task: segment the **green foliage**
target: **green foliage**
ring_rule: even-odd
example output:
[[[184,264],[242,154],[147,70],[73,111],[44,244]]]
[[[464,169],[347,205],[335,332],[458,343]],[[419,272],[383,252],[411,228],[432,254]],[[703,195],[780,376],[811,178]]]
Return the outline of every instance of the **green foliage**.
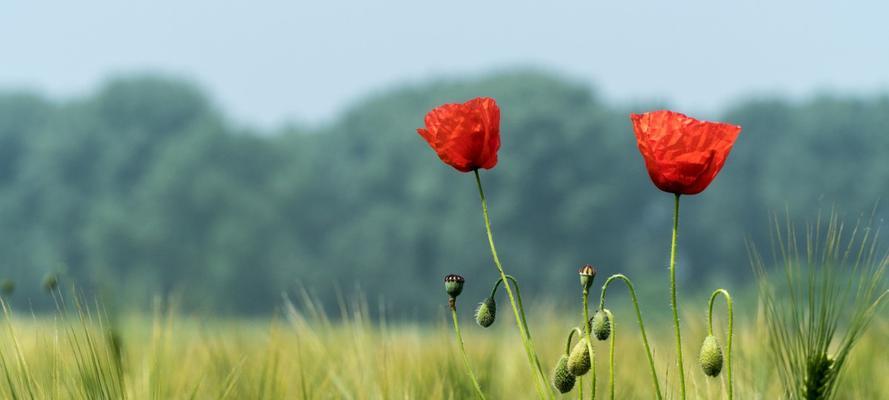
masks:
[[[500,165],[483,173],[504,264],[527,285],[528,298],[568,296],[576,284],[573,272],[578,265],[593,261],[605,274],[662,271],[670,218],[669,197],[650,184],[626,115],[652,106],[619,107],[606,103],[585,86],[540,72],[519,71],[459,82],[441,82],[405,87],[364,99],[323,127],[262,132],[239,128],[218,111],[198,87],[165,77],[135,77],[111,81],[96,93],[63,103],[25,94],[0,93],[0,276],[19,283],[11,304],[50,308],[51,300],[40,292],[40,278],[49,271],[63,273],[64,282],[125,305],[147,306],[154,295],[177,295],[185,307],[237,312],[267,312],[279,303],[281,292],[301,286],[311,288],[325,306],[335,305],[337,289],[357,283],[403,313],[422,315],[440,301],[440,277],[453,271],[465,275],[473,298],[483,297],[481,282],[493,281],[473,179],[442,165],[415,132],[427,111],[441,102],[462,101],[481,94],[495,97],[503,108]],[[708,280],[741,285],[749,281],[742,238],[767,231],[767,212],[789,205],[798,214],[835,204],[850,210],[868,209],[888,194],[889,170],[883,166],[889,143],[889,97],[846,99],[825,97],[802,103],[758,99],[734,106],[719,118],[745,127],[726,167],[706,193],[686,199],[679,286],[707,287]],[[640,296],[660,295],[660,287],[641,285]]]
[[[785,397],[792,399],[821,400],[852,397],[845,387],[841,387],[839,383],[852,349],[860,340],[880,309],[882,301],[889,295],[886,278],[889,255],[878,253],[874,240],[878,233],[864,222],[848,228],[835,215],[831,215],[826,221],[818,221],[806,227],[802,238],[789,220],[784,230],[775,222],[773,259],[784,268],[773,274],[767,272],[767,264],[754,248],[752,252],[754,267],[759,279],[760,296],[765,312],[769,346],[773,362],[784,387]]]
[[[308,300],[298,307],[288,303],[277,319],[194,318],[170,309],[159,309],[154,315],[126,314],[117,323],[108,320],[94,307],[74,305],[64,312],[42,317],[5,311],[0,318],[0,399],[259,399],[423,399],[436,400],[473,398],[474,388],[463,367],[447,326],[373,320],[358,299],[345,303],[341,315],[326,315]],[[488,331],[469,323],[465,330],[472,364],[491,399],[526,399],[535,391],[527,369],[520,367],[525,360],[519,337],[507,326]],[[767,366],[770,349],[762,344],[761,327],[752,317],[738,321],[737,340],[750,345],[738,347],[737,399],[783,399],[780,384]],[[885,338],[889,331],[889,320],[879,315],[872,330],[862,337],[855,355],[846,361],[847,375],[857,380],[844,388],[849,399],[881,399],[889,397],[889,383],[885,379]],[[615,399],[653,399],[649,376],[639,369],[647,361],[628,323],[622,334],[614,336],[621,354],[615,366]],[[556,313],[531,310],[534,315],[545,315],[535,333],[544,369],[553,371],[554,384],[568,391],[574,378],[567,370],[561,328],[567,321]],[[722,399],[723,386],[703,377],[689,381],[690,398]],[[708,333],[702,318],[689,318],[686,332],[691,346]],[[665,335],[654,340],[653,347],[667,350],[672,344],[672,337]],[[657,365],[671,365],[674,357],[668,352],[658,352]],[[689,315],[704,315],[705,307],[690,307]],[[607,398],[607,385],[599,385],[597,398]],[[599,370],[606,370],[607,357],[597,357]],[[669,332],[669,324],[649,326],[656,331]],[[667,377],[666,385],[675,384],[675,375]]]

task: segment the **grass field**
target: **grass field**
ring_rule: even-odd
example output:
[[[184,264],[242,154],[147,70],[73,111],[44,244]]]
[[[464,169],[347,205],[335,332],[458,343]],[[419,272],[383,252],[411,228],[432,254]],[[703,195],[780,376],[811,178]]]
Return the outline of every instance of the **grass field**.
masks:
[[[0,397],[7,399],[413,399],[468,399],[474,396],[442,308],[442,323],[427,325],[372,323],[358,307],[333,320],[307,303],[302,307],[287,306],[278,318],[250,320],[196,318],[166,311],[144,316],[128,315],[110,322],[96,313],[96,308],[69,304],[67,314],[35,316],[24,312],[6,313],[0,336]],[[500,316],[493,328],[481,329],[469,317],[469,304],[462,304],[463,329],[471,361],[489,398],[517,399],[534,398],[533,380],[509,315]],[[762,322],[755,317],[736,317],[734,366],[736,399],[780,399],[781,385],[770,364]],[[889,381],[884,380],[889,360],[885,355],[889,326],[886,316],[879,316],[855,350],[845,375],[839,399],[889,399]],[[653,398],[650,377],[638,332],[630,313],[616,309],[616,398]],[[690,398],[722,399],[724,391],[722,379],[707,378],[697,365],[697,353],[704,335],[704,309],[687,310],[683,323]],[[559,316],[551,309],[530,311],[531,330],[545,369],[549,372],[563,347],[571,315]],[[667,387],[668,398],[677,398],[670,326],[665,322],[648,325],[662,386]],[[598,398],[608,398],[608,342],[596,342]],[[584,395],[589,398],[589,374]],[[577,398],[576,390],[563,398]]]

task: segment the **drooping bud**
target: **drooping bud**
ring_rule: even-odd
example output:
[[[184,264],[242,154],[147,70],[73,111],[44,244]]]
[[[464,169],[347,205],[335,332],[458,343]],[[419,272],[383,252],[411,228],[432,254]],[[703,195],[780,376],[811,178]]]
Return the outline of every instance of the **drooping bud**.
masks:
[[[597,270],[591,265],[587,264],[580,268],[579,271],[580,278],[580,282],[583,288],[588,289],[592,286]]]
[[[462,276],[455,274],[449,274],[444,277],[445,287],[446,291],[450,298],[455,298],[461,294],[465,280]]]
[[[717,377],[721,372],[723,364],[723,355],[722,350],[715,336],[709,334],[705,339],[701,348],[700,355],[700,364],[705,374],[711,377]]]
[[[42,285],[45,291],[51,292],[57,288],[58,284],[58,278],[56,274],[52,273],[48,273],[43,280]]]
[[[552,380],[552,384],[561,394],[567,393],[573,389],[577,378],[568,370],[568,355],[562,355],[558,361],[553,371]]]
[[[608,339],[611,333],[611,322],[607,312],[602,310],[597,310],[593,318],[592,326],[592,330],[595,336],[598,340],[603,341]]]
[[[582,376],[590,370],[591,366],[591,359],[586,339],[582,338],[573,348],[570,354],[567,365],[569,372],[575,376]]]
[[[482,327],[486,328],[490,326],[494,323],[496,315],[496,303],[494,297],[489,297],[482,301],[476,310],[475,317],[477,324]]]
[[[9,297],[14,293],[15,289],[15,283],[10,279],[4,279],[0,284],[0,294],[4,297]]]

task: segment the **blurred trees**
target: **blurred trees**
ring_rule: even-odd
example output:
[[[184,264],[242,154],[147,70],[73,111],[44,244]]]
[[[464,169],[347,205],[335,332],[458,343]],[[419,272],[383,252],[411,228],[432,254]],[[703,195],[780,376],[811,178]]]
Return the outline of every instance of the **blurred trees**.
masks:
[[[576,268],[589,261],[605,274],[623,272],[636,277],[640,290],[661,295],[669,238],[671,198],[651,185],[635,143],[627,113],[657,108],[649,105],[624,107],[606,103],[585,86],[542,73],[524,71],[471,80],[404,87],[360,101],[327,126],[311,130],[289,128],[274,132],[256,132],[235,127],[194,85],[161,77],[137,77],[112,81],[92,96],[59,103],[26,93],[0,93],[0,279],[10,277],[18,283],[15,296],[40,306],[39,281],[49,271],[60,272],[80,287],[126,304],[145,306],[154,295],[178,294],[189,307],[235,312],[264,312],[273,309],[283,292],[303,286],[326,303],[336,303],[337,292],[358,288],[373,301],[381,298],[401,312],[420,312],[441,301],[441,276],[452,271],[467,276],[467,290],[480,299],[494,278],[473,178],[444,166],[415,132],[427,110],[440,103],[462,101],[480,94],[495,97],[502,107],[502,145],[498,168],[482,172],[491,208],[496,239],[508,271],[520,277],[530,295],[568,296],[562,289],[576,285]],[[847,98],[820,97],[803,103],[764,99],[739,103],[718,118],[745,127],[725,168],[707,192],[684,200],[679,273],[685,287],[714,284],[740,290],[751,278],[743,239],[768,243],[768,212],[808,216],[836,205],[854,219],[859,211],[869,212],[889,189],[889,97]]]

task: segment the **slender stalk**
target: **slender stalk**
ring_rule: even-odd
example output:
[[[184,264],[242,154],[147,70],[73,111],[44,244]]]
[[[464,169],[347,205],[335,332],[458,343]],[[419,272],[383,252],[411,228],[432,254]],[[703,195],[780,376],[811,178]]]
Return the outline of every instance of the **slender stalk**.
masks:
[[[669,271],[670,277],[671,304],[673,316],[674,328],[675,333],[677,358],[680,382],[681,399],[686,399],[686,391],[684,367],[682,352],[681,337],[678,308],[676,293],[675,268],[675,261],[677,246],[678,227],[679,215],[679,204],[680,194],[675,194],[674,212]]]
[[[530,339],[530,335],[523,321],[524,310],[520,311],[513,294],[513,292],[498,256],[494,242],[488,211],[487,204],[478,170],[474,170],[477,186],[479,192],[488,241],[494,262],[507,293],[516,321],[532,372],[536,372],[535,387],[540,398],[551,398],[551,393],[546,387],[546,379],[544,375]]]
[[[589,291],[587,287],[583,287],[582,298],[583,308],[582,312],[584,327],[584,335],[590,356],[591,370],[591,375],[592,381],[590,391],[591,389],[591,399],[595,400],[596,396],[596,387],[597,383],[596,374],[596,369],[595,354],[592,347],[592,342],[590,334],[591,328],[588,306]]]
[[[534,346],[528,325],[526,315],[524,310],[522,298],[519,286],[515,277],[511,275],[506,275],[506,278],[511,281],[515,289],[516,301],[521,319],[521,322],[525,330],[525,334],[529,345],[533,351]],[[534,361],[539,371],[543,370],[538,358],[537,358],[535,352],[534,357]],[[503,280],[501,277],[495,285],[491,295],[493,297],[496,293],[496,289]]]
[[[615,274],[608,278],[603,285],[601,293],[599,308],[605,310],[605,304],[606,294],[608,287],[612,281],[619,280],[625,283],[628,288],[635,310],[639,327],[649,363],[652,379],[658,400],[663,399],[651,350],[644,325],[643,319],[634,287],[630,279],[622,274]],[[612,332],[612,338],[616,335]]]
[[[461,352],[464,364],[468,374],[472,382],[478,398],[484,400],[485,398],[478,381],[472,370],[464,345],[456,311],[455,299],[451,298],[449,304],[451,311],[453,322],[456,338]]]
[[[709,335],[713,335],[713,324],[712,322],[714,301],[718,295],[722,294],[725,299],[727,307],[728,319],[727,346],[726,357],[727,366],[726,370],[727,380],[727,391],[729,400],[733,399],[732,363],[732,349],[733,327],[733,303],[730,294],[724,289],[720,288],[713,292],[709,300],[708,323],[708,331]]]
[[[615,396],[615,384],[614,361],[615,348],[616,328],[616,322],[611,312],[606,309],[602,309],[610,322],[610,339],[609,362],[609,387],[610,399],[614,400]]]

